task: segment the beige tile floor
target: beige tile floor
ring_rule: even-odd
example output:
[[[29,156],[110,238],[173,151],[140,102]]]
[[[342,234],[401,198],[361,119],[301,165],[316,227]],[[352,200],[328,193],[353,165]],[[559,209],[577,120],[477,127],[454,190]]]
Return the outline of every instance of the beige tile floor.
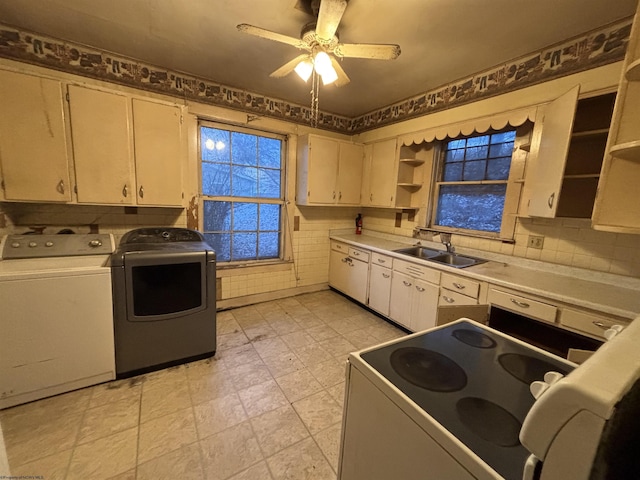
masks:
[[[4,410],[0,414],[12,475],[41,475],[44,479],[121,480],[145,479],[323,480],[336,478],[344,389],[345,361],[348,353],[404,335],[402,331],[332,291],[323,291],[226,311],[218,313],[218,349],[215,357],[125,380],[111,382]]]

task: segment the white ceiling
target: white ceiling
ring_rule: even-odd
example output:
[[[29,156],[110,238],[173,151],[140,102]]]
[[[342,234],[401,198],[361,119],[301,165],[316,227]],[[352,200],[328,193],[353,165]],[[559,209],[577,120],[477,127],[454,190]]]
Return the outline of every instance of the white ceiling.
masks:
[[[402,53],[398,59],[390,61],[355,59],[343,59],[341,64],[352,82],[344,87],[323,87],[320,94],[320,110],[355,117],[412,96],[632,15],[638,0],[350,0],[338,31],[340,41],[346,43],[392,43],[401,45]],[[309,0],[0,0],[0,22],[38,33],[91,46],[242,89],[305,105],[310,104],[310,87],[293,74],[281,79],[269,78],[270,73],[300,53],[293,47],[241,33],[236,30],[236,24],[247,23],[298,38],[302,27],[314,18],[304,10]]]

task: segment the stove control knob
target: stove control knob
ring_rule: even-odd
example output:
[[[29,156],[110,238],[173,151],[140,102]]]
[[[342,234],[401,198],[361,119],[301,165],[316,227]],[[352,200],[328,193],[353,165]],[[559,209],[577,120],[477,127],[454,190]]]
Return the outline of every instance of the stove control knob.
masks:
[[[37,243],[33,241],[32,241],[30,242],[29,242],[28,246],[32,248],[37,247]]]
[[[530,391],[534,398],[537,399],[541,396],[554,384],[564,377],[564,375],[558,372],[552,371],[548,371],[544,376],[544,381],[535,381],[531,383],[530,387]]]
[[[45,244],[45,247],[51,247],[55,244],[53,242],[49,241],[48,240]]]
[[[102,242],[100,240],[94,239],[89,242],[89,246],[93,248],[96,248],[102,246]]]
[[[18,242],[13,242],[11,245],[12,248],[18,248],[20,247],[20,243]]]

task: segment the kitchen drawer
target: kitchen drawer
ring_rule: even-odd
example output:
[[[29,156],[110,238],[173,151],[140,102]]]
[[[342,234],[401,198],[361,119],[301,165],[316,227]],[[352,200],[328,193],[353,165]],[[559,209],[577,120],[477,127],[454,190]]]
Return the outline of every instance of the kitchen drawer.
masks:
[[[394,259],[393,264],[393,270],[417,278],[422,279],[431,283],[439,284],[440,278],[440,272],[437,270],[431,269],[427,267],[408,262],[402,260]]]
[[[349,246],[346,244],[340,242],[332,241],[331,242],[331,249],[346,254],[344,255],[348,255],[349,251]]]
[[[612,319],[568,308],[563,308],[560,313],[560,325],[583,332],[602,339],[605,339],[604,332],[614,325],[626,326],[626,323],[612,320]]]
[[[379,265],[383,267],[390,268],[392,267],[392,257],[387,256],[376,252],[371,252],[371,254],[372,264]]]
[[[501,307],[524,316],[553,323],[555,323],[556,317],[557,307],[545,303],[491,288],[488,295],[488,304],[495,305]]]
[[[440,306],[468,305],[473,305],[477,304],[477,300],[473,298],[460,293],[441,288],[440,293],[438,304]]]
[[[447,289],[467,296],[476,299],[478,298],[480,287],[480,283],[466,278],[444,273],[442,273],[441,280],[441,286]]]
[[[353,247],[349,247],[348,250],[349,256],[357,260],[359,260],[368,263],[369,261],[370,252],[365,250],[358,249]]]

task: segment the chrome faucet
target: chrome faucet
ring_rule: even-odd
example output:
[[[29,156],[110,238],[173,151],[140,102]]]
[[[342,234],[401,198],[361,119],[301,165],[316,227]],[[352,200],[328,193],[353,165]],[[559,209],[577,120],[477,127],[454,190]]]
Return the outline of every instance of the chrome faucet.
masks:
[[[448,253],[453,254],[455,251],[455,247],[452,245],[451,240],[451,234],[449,233],[440,233],[440,237],[441,241],[445,246]]]

